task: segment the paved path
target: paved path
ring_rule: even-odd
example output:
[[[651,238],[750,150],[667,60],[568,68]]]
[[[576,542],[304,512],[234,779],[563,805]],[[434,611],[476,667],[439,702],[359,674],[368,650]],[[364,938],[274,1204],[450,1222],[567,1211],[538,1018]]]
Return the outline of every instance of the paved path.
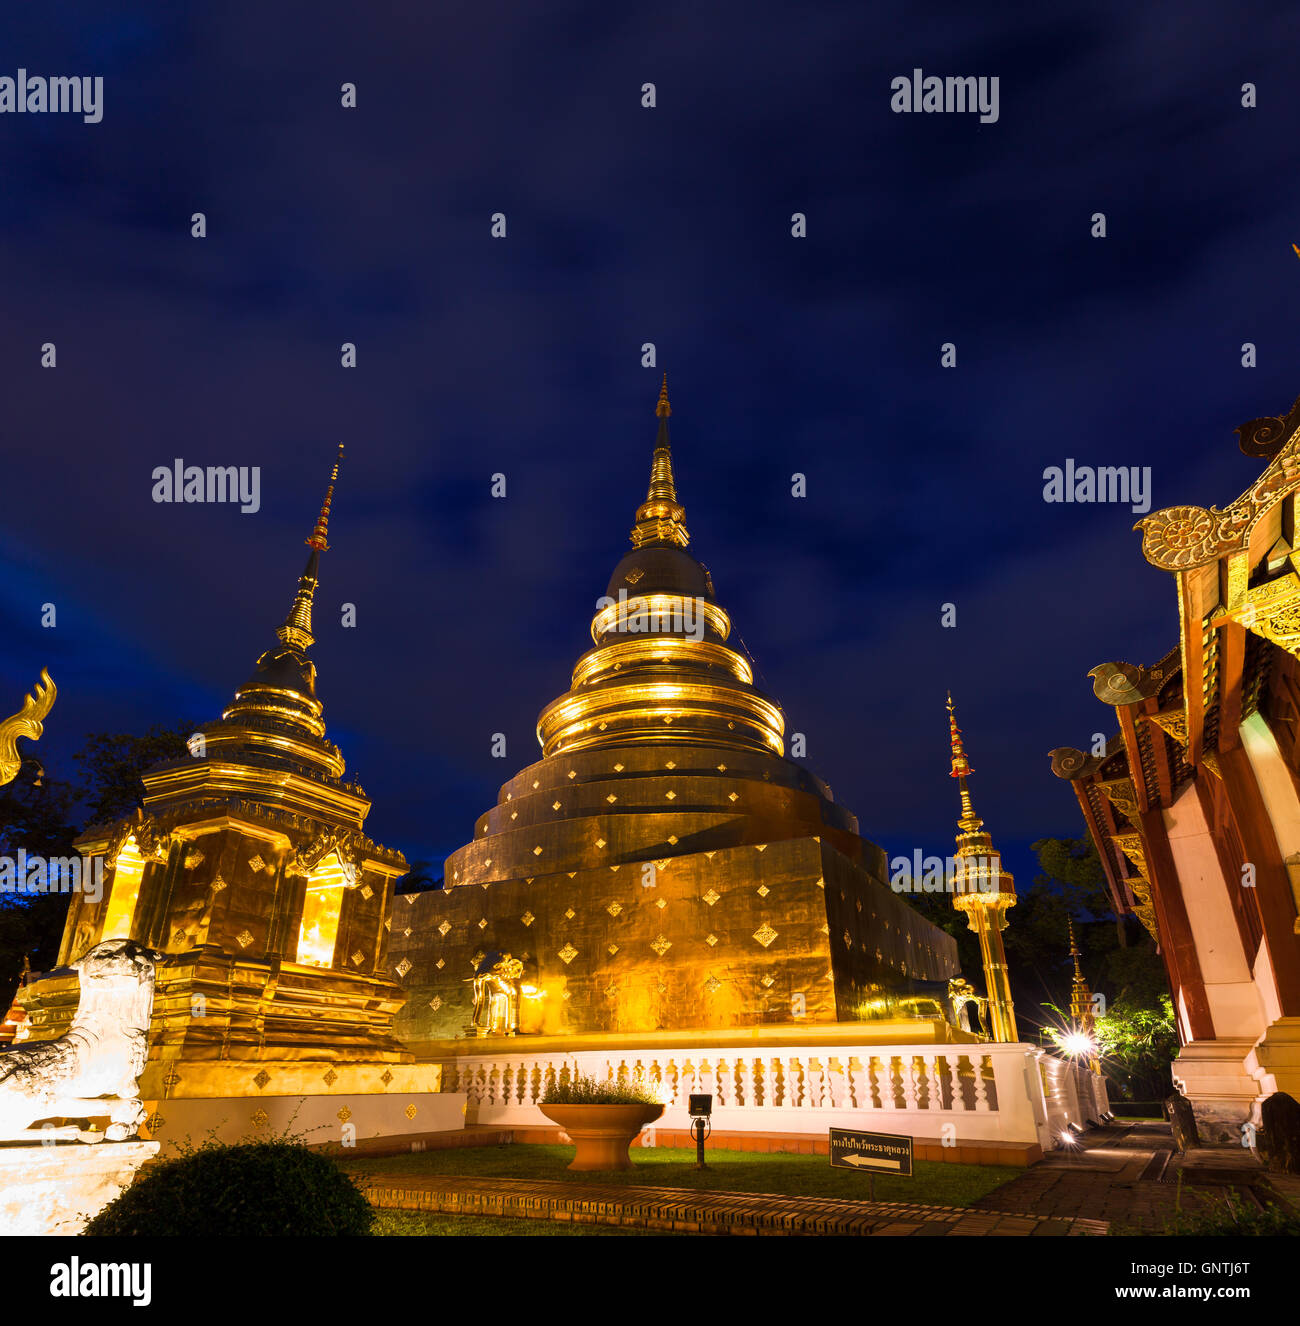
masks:
[[[1084,1134],[1072,1150],[1054,1152],[1016,1178],[972,1204],[974,1209],[1069,1219],[1097,1220],[1159,1232],[1175,1215],[1234,1190],[1250,1202],[1267,1195],[1271,1177],[1249,1151],[1235,1147],[1199,1147],[1182,1156],[1176,1152],[1167,1122],[1154,1121],[1147,1123],[1110,1125]]]
[[[1085,1219],[1045,1219],[1031,1215],[919,1205],[651,1187],[439,1175],[356,1176],[372,1204],[384,1208],[615,1224],[671,1233],[765,1235],[967,1236],[974,1235],[1061,1236],[1105,1233],[1105,1225]]]

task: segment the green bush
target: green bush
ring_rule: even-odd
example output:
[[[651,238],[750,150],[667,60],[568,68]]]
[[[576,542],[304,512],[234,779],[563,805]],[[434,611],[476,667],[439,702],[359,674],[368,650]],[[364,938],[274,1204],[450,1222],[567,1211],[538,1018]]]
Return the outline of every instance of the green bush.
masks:
[[[541,1103],[561,1105],[582,1104],[645,1104],[656,1105],[662,1103],[656,1089],[643,1079],[637,1078],[623,1084],[610,1080],[599,1082],[593,1077],[576,1075],[566,1082],[557,1081],[546,1088]]]
[[[373,1212],[355,1183],[329,1159],[293,1142],[276,1141],[228,1146],[210,1143],[179,1158],[153,1166],[91,1220],[85,1231],[88,1235],[254,1235],[369,1235]]]

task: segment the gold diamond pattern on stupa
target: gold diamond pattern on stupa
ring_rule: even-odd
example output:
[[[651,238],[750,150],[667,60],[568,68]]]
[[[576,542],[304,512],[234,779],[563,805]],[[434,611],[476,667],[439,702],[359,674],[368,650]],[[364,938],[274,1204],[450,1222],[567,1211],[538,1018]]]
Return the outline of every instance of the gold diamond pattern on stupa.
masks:
[[[417,1111],[417,1106],[413,1103],[408,1103],[404,1112],[408,1120],[412,1120],[416,1117]]]
[[[772,891],[764,884],[759,886],[756,891],[759,897],[765,897]]]
[[[338,1074],[333,1067],[330,1067],[323,1076],[323,1080],[327,1087],[331,1087],[338,1077]]]
[[[251,1122],[255,1128],[260,1129],[265,1128],[269,1122],[269,1116],[264,1109],[258,1108],[251,1116]]]
[[[248,863],[251,869],[255,872],[261,872],[265,864],[260,855],[255,855],[249,859]]]
[[[720,901],[721,895],[717,893],[714,889],[710,888],[702,897],[702,901],[711,907]]]
[[[765,948],[769,947],[779,934],[768,923],[764,922],[752,936],[761,946]]]
[[[774,983],[774,978],[768,975],[761,978],[761,984],[766,988],[770,988]]]
[[[352,1113],[349,1107],[344,1104],[337,1113],[336,1116],[342,1123],[347,1123],[352,1118]]]
[[[711,933],[705,937],[705,942],[711,947],[716,946],[718,942],[718,938],[715,934]]]
[[[246,948],[253,943],[254,936],[245,928],[236,938],[237,942],[242,949]]]
[[[672,942],[661,934],[651,943],[650,947],[661,957],[672,947]]]
[[[558,952],[560,959],[568,966],[578,954],[578,950],[570,943],[566,943]]]
[[[412,964],[407,958],[403,957],[396,965],[395,969],[400,977],[405,977],[407,973],[411,970]]]
[[[445,937],[452,927],[451,927],[450,923],[445,920],[438,925],[437,929],[440,934]]]
[[[613,917],[618,916],[623,909],[622,904],[616,901],[612,901],[606,908],[607,912]]]
[[[438,970],[442,970],[446,964],[444,958],[438,958],[436,961],[435,966]]]
[[[436,996],[429,1001],[429,1007],[436,1012],[442,1007],[443,1000],[438,996]]]
[[[364,900],[369,901],[373,896],[374,891],[369,884],[364,884],[359,892]]]
[[[354,965],[359,966],[364,960],[365,954],[359,949],[351,953],[351,960]]]
[[[201,850],[195,849],[186,853],[183,859],[184,868],[188,870],[197,867],[205,858],[204,854]]]
[[[576,912],[571,908],[567,908],[564,914],[566,919],[571,920],[576,916]]]
[[[661,910],[667,906],[667,900],[663,898],[656,899],[655,906]]]
[[[536,918],[530,911],[525,911],[520,918],[522,924],[526,927],[528,927],[532,925]]]
[[[253,1077],[253,1081],[259,1089],[263,1089],[270,1081],[270,1076],[264,1068]]]
[[[615,956],[619,951],[619,945],[612,943],[607,948],[607,953],[611,956]]]
[[[721,987],[722,983],[717,977],[711,974],[705,983],[705,988],[708,993],[713,994]]]

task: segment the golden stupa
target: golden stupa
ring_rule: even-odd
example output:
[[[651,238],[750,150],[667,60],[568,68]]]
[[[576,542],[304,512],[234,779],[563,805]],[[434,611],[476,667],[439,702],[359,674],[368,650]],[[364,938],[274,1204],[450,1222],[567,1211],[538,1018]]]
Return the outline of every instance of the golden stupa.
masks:
[[[397,1093],[437,1089],[437,1069],[418,1065],[393,1035],[393,1019],[406,994],[388,974],[387,944],[395,881],[408,871],[403,855],[373,842],[362,828],[372,803],[359,785],[346,779],[343,754],[327,737],[312,659],[312,608],[338,471],[336,462],[316,525],[307,540],[310,553],[286,619],[221,717],[190,737],[190,755],[143,772],[143,810],[119,822],[87,829],[76,845],[85,858],[102,858],[105,884],[100,898],[83,891],[71,897],[57,969],[41,974],[21,992],[31,1040],[47,1039],[65,1032],[78,1002],[78,975],[66,967],[103,940],[126,937],[161,953],[142,1095],[162,1104],[151,1124],[156,1136],[163,1115],[179,1119],[178,1098]]]
[[[475,1032],[474,977],[507,957],[523,965],[517,1027],[522,1033],[629,1033],[908,1016],[923,992],[937,1011],[935,986],[958,974],[955,941],[919,916],[889,885],[884,851],[858,835],[856,820],[815,776],[784,756],[784,716],[778,703],[755,688],[750,660],[731,644],[732,626],[707,570],[694,556],[674,477],[666,380],[656,410],[658,425],[647,497],[637,510],[629,550],[617,564],[591,623],[592,647],[577,659],[570,689],[542,709],[536,728],[543,758],[508,780],[466,844],[446,859],[443,889],[397,896],[388,969],[411,993],[395,1024],[400,1038],[416,1046]]]

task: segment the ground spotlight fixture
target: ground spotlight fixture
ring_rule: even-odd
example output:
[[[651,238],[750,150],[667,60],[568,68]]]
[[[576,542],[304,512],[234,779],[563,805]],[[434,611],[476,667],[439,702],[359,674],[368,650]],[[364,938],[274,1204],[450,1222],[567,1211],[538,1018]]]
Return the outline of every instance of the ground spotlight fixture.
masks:
[[[688,1102],[688,1112],[692,1120],[692,1130],[696,1138],[697,1158],[696,1169],[705,1169],[704,1152],[705,1139],[711,1129],[712,1095],[691,1093]]]

